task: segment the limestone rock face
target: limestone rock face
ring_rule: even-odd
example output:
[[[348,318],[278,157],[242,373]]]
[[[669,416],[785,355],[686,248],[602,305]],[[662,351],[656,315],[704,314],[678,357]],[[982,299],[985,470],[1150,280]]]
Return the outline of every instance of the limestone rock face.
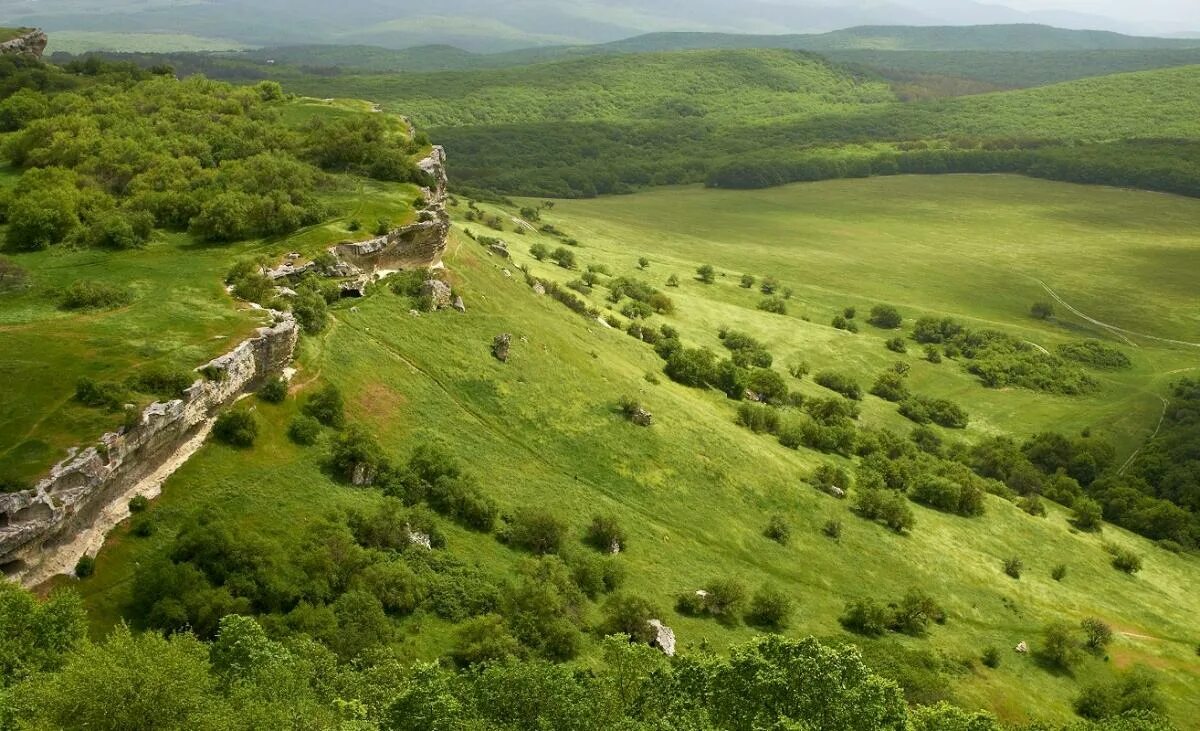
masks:
[[[422,190],[427,206],[417,222],[396,229],[382,236],[367,241],[337,245],[331,250],[340,261],[364,271],[371,271],[381,268],[389,269],[431,265],[439,261],[446,248],[450,225],[450,219],[445,207],[446,192],[448,181],[445,167],[446,157],[443,147],[435,146],[427,157],[418,163],[418,167],[431,175],[434,181],[433,187]]]
[[[30,29],[16,38],[0,43],[0,55],[29,55],[37,58],[41,58],[48,43],[48,36],[39,29]]]
[[[650,619],[648,623],[655,636],[651,643],[651,645],[657,648],[668,656],[674,656],[676,652],[676,639],[673,630],[657,619]]]
[[[239,395],[258,386],[265,378],[280,373],[292,358],[299,331],[292,315],[275,312],[276,324],[258,329],[256,335],[197,370],[201,374],[180,399],[148,405],[134,427],[102,436],[99,445],[72,452],[32,489],[0,495],[0,564],[19,574],[38,567],[46,557],[44,550],[90,526],[100,512],[130,487],[160,467],[219,410],[235,401]]]
[[[451,306],[452,302],[452,292],[450,287],[445,283],[439,280],[431,279],[423,283],[421,290],[421,296],[430,298],[434,309],[442,309]]]

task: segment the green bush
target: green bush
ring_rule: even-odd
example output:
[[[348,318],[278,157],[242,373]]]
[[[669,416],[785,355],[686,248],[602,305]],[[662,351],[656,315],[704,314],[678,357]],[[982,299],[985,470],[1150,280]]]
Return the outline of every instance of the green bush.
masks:
[[[887,340],[885,344],[888,350],[893,352],[902,354],[907,353],[907,343],[903,338],[898,337]]]
[[[559,247],[549,253],[549,258],[561,267],[565,269],[574,269],[576,266],[576,257],[574,252],[567,248],[563,247]]]
[[[791,598],[774,586],[766,585],[755,592],[750,602],[745,618],[747,624],[774,632],[780,632],[788,628],[793,610],[793,603]]]
[[[1051,576],[1056,581],[1062,581],[1066,576],[1068,570],[1066,564],[1058,564],[1052,569]]]
[[[134,536],[144,538],[152,536],[155,531],[156,526],[154,521],[147,516],[141,516],[134,520],[131,527],[131,532]]]
[[[376,476],[386,463],[386,459],[380,446],[372,434],[363,426],[354,423],[333,441],[330,463],[334,473],[344,480],[353,482],[360,485],[371,484]]]
[[[924,348],[925,359],[932,364],[938,364],[942,362],[943,358],[941,350],[935,345],[926,345]]]
[[[985,648],[982,654],[981,661],[985,666],[992,669],[1000,668],[1002,657],[1000,652],[995,646]]]
[[[891,490],[861,489],[856,491],[855,511],[864,518],[882,523],[897,533],[902,533],[912,528],[915,524],[915,518],[904,497],[900,494]]]
[[[63,295],[61,307],[68,310],[93,309],[110,309],[126,305],[133,301],[133,296],[131,292],[121,287],[97,282],[79,280],[71,284]]]
[[[311,416],[299,415],[291,421],[287,432],[289,439],[300,446],[310,446],[316,443],[320,436],[322,428],[321,423]]]
[[[1072,523],[1080,530],[1092,532],[1100,530],[1102,522],[1102,509],[1099,503],[1090,498],[1080,497],[1073,502]]]
[[[1112,641],[1113,635],[1112,628],[1105,622],[1097,618],[1092,617],[1082,620],[1081,625],[1085,635],[1084,646],[1094,653],[1102,653]]]
[[[1109,682],[1092,683],[1083,688],[1074,703],[1075,712],[1082,717],[1094,721],[1101,721],[1126,717],[1131,719],[1161,715],[1164,707],[1157,681],[1148,669],[1138,666]]]
[[[604,618],[601,630],[606,634],[625,634],[634,642],[649,643],[655,639],[655,633],[649,624],[650,620],[662,616],[657,607],[649,600],[641,596],[630,594],[619,594],[609,598],[603,607]]]
[[[876,327],[883,329],[895,329],[901,326],[903,319],[899,312],[894,307],[887,305],[877,305],[872,308],[868,322]]]
[[[847,398],[857,401],[862,400],[863,396],[861,387],[851,376],[833,371],[821,371],[814,376],[814,380],[817,384],[842,395]]]
[[[701,266],[697,270],[697,279],[703,283],[707,284],[711,284],[715,282],[715,270],[713,266],[706,264]]]
[[[1080,646],[1070,625],[1062,622],[1053,622],[1045,627],[1042,634],[1041,647],[1036,651],[1036,655],[1040,661],[1049,666],[1060,670],[1069,671],[1078,660],[1080,655]]]
[[[888,401],[895,403],[906,401],[910,396],[907,383],[904,377],[894,371],[888,370],[879,375],[870,390],[871,394]]]
[[[87,406],[95,408],[103,408],[113,411],[119,410],[130,400],[131,396],[126,387],[119,383],[96,381],[87,377],[83,377],[76,383],[75,399]]]
[[[786,545],[790,542],[791,532],[791,527],[788,521],[781,515],[776,514],[769,517],[768,521],[763,533],[765,537],[782,545]]]
[[[257,391],[258,398],[269,403],[280,403],[286,398],[288,391],[288,385],[287,381],[280,377],[276,377],[267,380]]]
[[[1055,309],[1053,303],[1045,301],[1039,301],[1032,304],[1030,310],[1031,316],[1037,319],[1046,320],[1054,316]]]
[[[1128,549],[1110,545],[1106,547],[1112,557],[1112,566],[1123,572],[1131,575],[1139,572],[1142,568],[1142,561],[1139,555]]]
[[[1061,357],[1103,370],[1124,370],[1132,368],[1132,362],[1126,354],[1118,349],[1096,340],[1087,340],[1059,345],[1057,351]]]
[[[737,414],[737,423],[749,429],[755,433],[768,433],[775,434],[779,432],[781,421],[778,409],[768,405],[748,402],[744,402],[738,405]]]
[[[1003,567],[1004,573],[1014,579],[1020,579],[1024,566],[1023,561],[1018,557],[1009,557],[1003,561]]]
[[[308,397],[302,408],[302,413],[315,419],[323,425],[336,429],[341,429],[345,425],[344,406],[344,400],[338,388],[332,384],[328,384]]]
[[[252,446],[257,437],[259,428],[258,423],[252,413],[242,410],[230,410],[222,413],[217,419],[213,428],[214,437],[219,441],[231,446],[245,448]]]
[[[748,289],[753,288],[756,282],[755,276],[748,274],[744,274],[741,276],[740,283],[741,287]]]
[[[518,511],[508,523],[508,538],[510,545],[526,550],[538,556],[561,553],[568,530],[566,524],[556,516],[544,509],[530,507]]]
[[[839,620],[842,626],[849,631],[870,637],[878,637],[886,634],[893,621],[893,614],[888,608],[870,599],[863,598],[848,602]]]
[[[829,520],[824,525],[821,532],[826,536],[835,540],[840,540],[842,532],[842,523],[838,520]]]
[[[620,551],[625,551],[628,547],[628,540],[627,535],[614,515],[595,515],[585,532],[585,542],[597,550],[606,553],[611,553],[614,546]]]
[[[181,398],[196,379],[194,372],[175,370],[161,366],[152,366],[143,370],[129,380],[129,387],[133,390],[158,396],[164,398],[174,399]]]
[[[129,512],[132,514],[138,514],[147,510],[150,505],[150,499],[143,495],[137,495],[129,500],[128,505]]]
[[[758,303],[757,308],[762,311],[780,315],[787,315],[787,309],[786,301],[782,297],[772,296],[764,298]]]

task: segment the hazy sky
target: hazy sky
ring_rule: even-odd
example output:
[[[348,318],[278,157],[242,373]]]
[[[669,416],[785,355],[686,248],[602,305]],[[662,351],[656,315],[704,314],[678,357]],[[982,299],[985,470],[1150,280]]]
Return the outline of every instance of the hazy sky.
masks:
[[[1200,0],[995,0],[995,4],[1005,5],[1021,10],[1064,10],[1109,16],[1123,21],[1136,22],[1148,20],[1161,21],[1170,21],[1174,24],[1189,27],[1200,27]],[[921,0],[913,0],[914,4],[919,4]]]

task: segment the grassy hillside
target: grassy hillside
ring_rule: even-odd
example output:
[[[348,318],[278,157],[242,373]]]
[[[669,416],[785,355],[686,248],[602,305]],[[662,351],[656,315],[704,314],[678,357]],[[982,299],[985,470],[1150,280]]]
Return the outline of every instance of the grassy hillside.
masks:
[[[557,122],[624,122],[649,119],[694,119],[698,122],[802,118],[835,114],[890,100],[889,89],[882,83],[862,80],[812,55],[787,51],[701,52],[604,57],[522,68],[475,72],[362,76],[310,82],[314,87],[346,89],[364,98],[403,101],[406,112],[422,127],[449,127]]]
[[[824,56],[839,63],[856,64],[887,71],[954,76],[1014,88],[1030,87],[1113,74],[1200,64],[1200,48],[1187,49],[1101,50],[1019,52],[1005,51],[904,51],[842,50],[821,52]]]
[[[989,708],[1008,720],[1067,721],[1079,687],[1136,665],[1153,666],[1169,714],[1184,726],[1200,712],[1193,689],[1200,678],[1195,635],[1197,557],[1174,554],[1108,525],[1100,535],[1075,531],[1061,507],[1038,519],[992,496],[982,518],[955,517],[913,505],[918,525],[904,537],[856,517],[841,503],[808,485],[812,469],[824,462],[847,463],[806,449],[791,450],[734,424],[735,404],[714,391],[684,388],[661,376],[662,362],[649,346],[532,293],[516,266],[561,283],[580,276],[525,254],[533,242],[557,247],[562,240],[542,233],[513,233],[515,210],[482,205],[483,213],[501,215],[515,262],[501,260],[458,230],[447,258],[449,278],[468,310],[412,316],[405,301],[383,288],[367,299],[337,308],[329,331],[304,341],[293,395],[283,405],[253,404],[263,434],[250,451],[209,444],[173,478],[146,517],[156,526],[147,538],[121,527],[100,555],[96,575],[78,584],[101,631],[127,609],[138,568],[165,552],[200,510],[245,535],[263,535],[295,553],[326,511],[374,505],[380,493],[339,484],[325,468],[326,447],[299,448],[283,435],[302,401],[324,382],[341,387],[350,420],[368,426],[390,458],[402,462],[418,444],[438,444],[458,457],[507,514],[536,504],[569,525],[570,548],[594,513],[613,512],[628,532],[626,587],[658,604],[687,654],[748,638],[754,629],[673,613],[674,598],[721,576],[736,576],[752,589],[767,581],[781,588],[798,606],[789,634],[855,640],[880,672],[902,678],[912,698]],[[543,219],[579,240],[578,267],[593,265],[658,286],[677,273],[676,314],[651,319],[677,327],[686,343],[720,348],[716,330],[725,325],[762,339],[782,364],[804,358],[816,371],[834,366],[864,380],[898,359],[911,364],[914,388],[968,404],[974,421],[964,434],[937,431],[949,441],[1051,428],[1073,432],[1089,426],[1128,450],[1150,430],[1160,405],[1152,392],[1195,359],[1187,352],[1151,346],[1128,349],[1137,370],[1105,378],[1098,394],[1070,398],[985,389],[950,360],[937,366],[884,348],[889,333],[868,327],[855,336],[827,325],[846,306],[892,302],[909,321],[923,314],[949,315],[1002,328],[1047,347],[1094,333],[1067,316],[1048,324],[1027,318],[1028,301],[1042,294],[1026,277],[1039,273],[1079,306],[1158,333],[1197,333],[1200,324],[1180,309],[1188,284],[1176,259],[1194,252],[1195,201],[1010,178],[941,178],[833,182],[754,193],[675,190],[588,202],[560,202]],[[867,639],[846,634],[837,621],[848,599],[895,598],[919,585],[945,607],[948,618],[925,638]],[[1038,646],[1043,626],[1057,618],[1075,624],[1087,616],[1101,617],[1118,632],[1106,659],[1088,656],[1068,674],[1049,671],[1010,649],[1023,640]],[[524,555],[488,536],[439,519],[450,552],[498,581],[510,576]],[[423,609],[400,619],[395,648],[402,660],[437,658],[458,640],[448,622]],[[795,291],[785,316],[760,312],[758,293],[737,286],[741,273],[775,276]],[[1145,558],[1145,569],[1134,578],[1112,569],[1104,541],[1129,547]],[[908,431],[892,406],[868,395],[861,423]],[[618,414],[620,396],[632,395],[654,414],[654,427],[642,430]],[[762,536],[771,514],[782,514],[793,530],[786,547]],[[512,333],[512,357],[502,365],[488,351],[497,333]],[[718,266],[716,284],[694,282],[691,273],[703,262]],[[1003,575],[1002,560],[1021,556],[1027,569],[1019,581]],[[977,662],[985,647],[999,647],[1003,662],[994,671]],[[810,398],[830,393],[807,379],[793,385]],[[837,542],[821,533],[830,519],[844,524]],[[579,664],[589,666],[600,650],[588,639]],[[1058,562],[1069,566],[1061,583],[1049,575]],[[588,299],[603,310],[605,288]],[[588,622],[598,622],[599,608],[589,604]]]
[[[146,241],[123,250],[110,244],[86,245],[75,230],[68,246],[66,233],[58,230],[53,244],[41,250],[22,250],[8,235],[12,225],[0,225],[4,264],[21,273],[15,285],[0,287],[0,371],[7,382],[23,384],[0,392],[0,475],[7,490],[33,483],[73,447],[88,443],[123,423],[122,403],[108,409],[85,405],[76,398],[76,387],[82,377],[118,384],[148,372],[186,373],[229,349],[265,321],[263,315],[235,303],[222,281],[236,258],[265,255],[277,258],[293,250],[312,257],[333,243],[367,234],[350,230],[352,219],[373,227],[383,217],[399,225],[412,219],[416,185],[384,182],[342,174],[321,181],[318,203],[322,221],[266,236],[238,236],[238,242],[213,241],[176,223],[150,233]],[[295,134],[313,120],[367,119],[374,116],[368,103],[298,99],[287,102],[277,101],[260,111],[279,134]],[[68,291],[81,283],[121,294],[121,302],[72,308],[65,303]],[[19,171],[7,166],[0,168],[0,193],[8,194],[22,179]],[[146,95],[185,95],[170,82],[148,82]],[[242,127],[246,149],[253,151],[258,130]],[[146,404],[154,397],[145,392],[124,394],[132,402]],[[131,98],[115,94],[114,107]],[[398,130],[406,129],[399,120],[391,120]],[[277,210],[273,217],[286,217],[286,211]],[[193,83],[188,90],[209,89]]]
[[[794,52],[753,50],[649,54],[575,60],[519,69],[437,74],[305,76],[292,83],[314,96],[349,92],[410,113],[419,124],[430,126],[451,153],[458,183],[516,193],[573,197],[625,191],[649,184],[698,182],[725,166],[806,157],[830,161],[816,178],[871,174],[874,168],[848,167],[845,161],[928,148],[951,148],[963,153],[948,163],[952,171],[1024,170],[1030,168],[997,164],[993,150],[1054,150],[1061,161],[1041,166],[1041,170],[1071,169],[1071,180],[1088,181],[1088,173],[1099,168],[1077,143],[1148,139],[1198,140],[1200,65],[1084,79],[1035,89],[911,103],[888,103],[884,85]],[[1098,156],[1124,169],[1105,176],[1102,183],[1138,186],[1154,181],[1180,193],[1200,188],[1186,146],[1174,146],[1166,152],[1149,148],[1107,150]]]

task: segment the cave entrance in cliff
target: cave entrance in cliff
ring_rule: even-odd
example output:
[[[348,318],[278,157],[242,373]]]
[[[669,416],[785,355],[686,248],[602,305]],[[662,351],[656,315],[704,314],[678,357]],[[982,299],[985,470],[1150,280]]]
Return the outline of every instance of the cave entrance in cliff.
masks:
[[[7,577],[12,577],[23,571],[26,567],[26,563],[19,559],[0,564],[0,574]]]

